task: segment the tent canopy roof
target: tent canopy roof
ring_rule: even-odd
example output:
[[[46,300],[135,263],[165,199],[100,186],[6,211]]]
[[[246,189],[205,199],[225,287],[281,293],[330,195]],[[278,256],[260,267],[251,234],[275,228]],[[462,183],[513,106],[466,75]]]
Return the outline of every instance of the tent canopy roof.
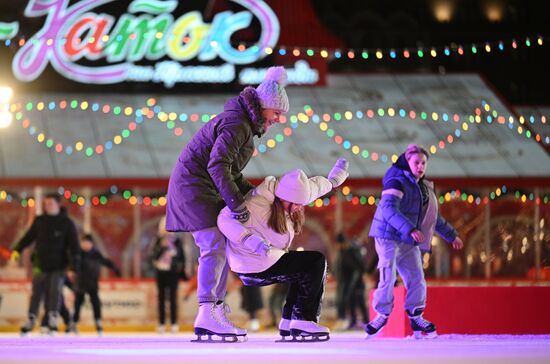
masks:
[[[250,178],[261,178],[267,175],[280,175],[293,168],[301,168],[309,175],[326,175],[335,160],[345,156],[350,162],[350,176],[356,178],[377,178],[382,176],[391,163],[392,156],[400,154],[409,143],[419,143],[437,151],[430,159],[428,173],[431,177],[501,177],[550,176],[550,157],[541,145],[517,132],[517,120],[509,127],[508,117],[511,112],[477,74],[425,75],[395,75],[328,75],[328,87],[293,87],[288,89],[291,106],[286,123],[274,126],[263,138],[255,141],[259,151],[246,168],[245,175]],[[125,116],[125,108],[129,106],[135,110],[145,107],[149,95],[118,95],[84,94],[80,95],[49,94],[45,95],[19,95],[15,97],[24,104],[34,102],[32,111],[23,109],[20,120],[14,120],[8,128],[0,129],[0,178],[167,178],[183,147],[201,126],[203,114],[220,113],[226,100],[233,94],[156,96],[156,103],[172,122],[146,118],[134,125],[135,115]],[[504,125],[494,119],[488,124],[483,111],[481,123],[468,121],[477,108],[481,108],[484,99],[495,111],[507,119]],[[59,108],[60,100],[79,101],[79,107],[73,110],[69,105],[64,111]],[[101,112],[104,104],[121,107],[120,115]],[[118,146],[113,138],[134,126],[136,130],[128,130],[129,135]],[[532,130],[547,136],[547,125],[535,125]],[[36,107],[39,101],[44,101],[44,110],[38,111]],[[88,110],[82,110],[80,101],[88,101]],[[88,146],[94,150],[93,156],[85,156]],[[76,151],[78,141],[84,145],[83,151]],[[91,110],[94,103],[100,105],[97,113]],[[48,107],[50,101],[57,102],[52,111]],[[42,132],[45,140],[41,143],[36,140]],[[330,115],[330,122],[324,123],[326,114]],[[175,135],[176,128],[181,128],[181,135]],[[52,140],[50,149],[45,143]],[[369,109],[375,116],[369,117]]]

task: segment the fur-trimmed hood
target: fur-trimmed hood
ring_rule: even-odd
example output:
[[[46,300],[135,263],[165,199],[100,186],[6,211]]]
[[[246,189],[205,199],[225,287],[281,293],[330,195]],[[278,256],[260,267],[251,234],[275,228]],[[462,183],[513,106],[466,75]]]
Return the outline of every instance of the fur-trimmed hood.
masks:
[[[256,89],[252,87],[246,87],[238,96],[228,100],[224,106],[224,111],[237,110],[241,110],[245,112],[250,120],[252,129],[255,136],[261,137],[266,132],[265,127],[264,119],[262,115],[262,109]]]
[[[427,201],[428,193],[426,185],[433,187],[433,183],[425,179],[425,175],[417,182],[415,178],[406,159],[405,153],[402,153],[386,174],[385,179],[396,178],[401,173],[405,175],[410,181],[419,185],[421,191],[422,197],[422,201]]]
[[[408,163],[406,159],[405,153],[402,153],[393,165],[395,167],[403,171],[407,171],[408,172],[412,175],[412,172]]]

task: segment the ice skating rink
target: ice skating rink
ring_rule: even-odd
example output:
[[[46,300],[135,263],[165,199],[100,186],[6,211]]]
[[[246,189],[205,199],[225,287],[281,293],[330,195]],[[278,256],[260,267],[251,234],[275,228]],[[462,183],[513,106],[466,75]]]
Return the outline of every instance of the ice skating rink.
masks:
[[[56,337],[41,336],[37,333],[23,338],[13,334],[0,334],[0,363],[53,363],[57,364],[72,363],[84,364],[131,363],[165,364],[172,363],[214,363],[218,364],[237,363],[283,364],[296,363],[399,363],[500,363],[550,363],[550,335],[524,336],[487,336],[445,335],[433,340],[391,339],[375,339],[366,341],[362,332],[342,333],[333,333],[330,341],[313,343],[275,343],[277,336],[275,332],[250,334],[248,342],[225,344],[201,344],[189,342],[194,337],[189,333],[174,335],[162,335],[131,333],[106,333],[101,339],[88,333],[77,336],[66,336],[62,334]]]

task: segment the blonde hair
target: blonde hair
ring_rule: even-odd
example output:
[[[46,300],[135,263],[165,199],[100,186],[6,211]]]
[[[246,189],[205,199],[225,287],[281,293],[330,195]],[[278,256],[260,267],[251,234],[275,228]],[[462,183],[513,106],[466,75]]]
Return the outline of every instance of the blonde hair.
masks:
[[[425,155],[427,159],[429,159],[429,155],[427,151],[424,147],[419,144],[409,144],[406,150],[405,151],[405,157],[408,162],[412,156],[416,154],[423,154]]]
[[[268,225],[271,229],[279,234],[284,234],[288,232],[286,217],[286,212],[282,200],[275,196],[275,200],[271,206],[270,216],[268,220]],[[293,213],[290,216],[295,234],[299,234],[302,230],[305,221],[305,217],[303,209]]]

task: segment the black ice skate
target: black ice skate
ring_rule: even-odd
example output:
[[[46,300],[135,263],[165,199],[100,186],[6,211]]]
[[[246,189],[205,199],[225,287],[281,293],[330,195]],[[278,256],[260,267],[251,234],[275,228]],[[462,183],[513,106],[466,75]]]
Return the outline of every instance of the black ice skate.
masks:
[[[78,335],[79,333],[77,325],[72,319],[68,327],[67,328],[66,332],[71,334]]]
[[[95,322],[95,324],[98,336],[100,337],[103,336],[103,328],[102,321],[101,319],[97,319]]]
[[[21,336],[26,336],[27,334],[33,330],[36,320],[36,315],[32,314],[29,314],[29,316],[27,320],[24,325],[20,328],[20,332]]]
[[[216,316],[216,304],[212,302],[213,303],[204,303],[200,304],[198,313],[194,323],[194,333],[198,337],[190,342],[205,343],[224,343],[239,342],[239,337],[244,337],[238,334],[237,330],[233,327],[219,321]]]
[[[376,336],[381,332],[382,328],[386,325],[388,320],[388,316],[383,314],[377,313],[377,316],[365,326],[366,338],[368,339],[372,338]]]
[[[415,339],[425,339],[423,338],[431,339],[436,338],[437,334],[435,325],[422,317],[423,311],[418,309],[412,314],[407,310],[413,333]]]
[[[55,336],[57,335],[58,327],[58,317],[59,315],[57,311],[49,311],[48,314],[48,321],[49,335],[51,336]]]
[[[326,327],[320,325],[313,321],[299,320],[291,320],[290,325],[290,334],[293,339],[287,342],[317,342],[328,341],[330,338],[330,330]]]

